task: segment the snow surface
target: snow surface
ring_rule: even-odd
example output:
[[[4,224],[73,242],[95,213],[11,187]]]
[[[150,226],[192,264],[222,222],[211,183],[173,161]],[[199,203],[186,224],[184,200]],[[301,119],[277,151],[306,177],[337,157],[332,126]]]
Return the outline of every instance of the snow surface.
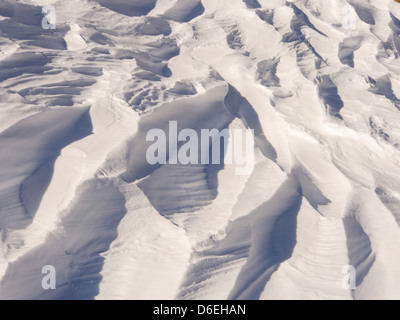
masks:
[[[0,0],[0,299],[400,299],[400,4],[392,0],[155,0]],[[169,121],[178,121],[181,128],[203,129],[254,128],[256,164],[251,176],[235,176],[236,165],[174,165],[150,166],[146,160],[146,133],[153,128],[168,128]],[[53,265],[57,272],[57,290],[44,290],[41,285],[44,265]],[[56,30],[41,29],[44,5],[54,5],[57,15]],[[357,289],[343,289],[343,266],[354,266],[357,273]],[[355,28],[343,28],[343,8],[350,5],[355,14]]]

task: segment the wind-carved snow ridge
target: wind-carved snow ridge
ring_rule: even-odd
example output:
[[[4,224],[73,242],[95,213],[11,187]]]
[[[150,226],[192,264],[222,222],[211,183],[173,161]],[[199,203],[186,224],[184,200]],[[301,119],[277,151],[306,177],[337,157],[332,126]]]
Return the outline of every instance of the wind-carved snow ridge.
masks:
[[[0,299],[400,299],[400,291],[400,75],[400,4],[394,1],[244,0],[141,0],[45,1],[56,11],[56,29],[43,29],[42,1],[30,0],[18,1],[0,0],[0,284]],[[202,130],[254,130],[254,170],[247,175],[236,175],[237,165],[224,162],[225,153],[220,154],[220,164],[150,164],[145,154],[152,143],[146,140],[149,130],[160,129],[169,137],[171,121],[177,123],[177,130],[193,129],[199,136]],[[42,268],[50,265],[56,269],[56,290],[44,290]],[[353,287],[346,282],[347,277],[355,276]],[[234,144],[234,137],[229,136],[228,143]]]

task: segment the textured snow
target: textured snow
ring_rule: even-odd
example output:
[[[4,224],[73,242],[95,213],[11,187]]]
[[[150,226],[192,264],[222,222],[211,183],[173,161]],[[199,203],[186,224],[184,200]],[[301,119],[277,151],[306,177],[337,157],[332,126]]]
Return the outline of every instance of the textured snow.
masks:
[[[0,1],[0,299],[400,299],[400,47],[400,4],[392,0],[96,0]],[[168,130],[169,121],[177,121],[180,129],[254,129],[256,164],[251,176],[236,176],[236,165],[150,165],[146,160],[146,133],[153,128]],[[44,290],[41,285],[44,265],[53,265],[57,272],[57,290]],[[56,30],[44,30],[41,25],[44,5],[54,5],[57,15]],[[343,266],[356,267],[357,289],[343,289]],[[355,28],[343,28],[343,7],[353,9]]]

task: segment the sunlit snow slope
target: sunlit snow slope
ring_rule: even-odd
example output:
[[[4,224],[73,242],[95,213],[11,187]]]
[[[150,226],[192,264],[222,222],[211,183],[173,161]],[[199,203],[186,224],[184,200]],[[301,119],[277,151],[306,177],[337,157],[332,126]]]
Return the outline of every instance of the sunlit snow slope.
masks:
[[[400,299],[400,4],[392,0],[63,0],[0,0],[0,299]],[[236,176],[234,165],[149,165],[146,159],[146,133],[153,128],[168,130],[168,121],[177,121],[181,128],[201,129],[250,128],[255,130],[256,166],[251,176]],[[55,6],[57,17],[56,30],[42,28],[43,5]],[[57,289],[42,289],[42,266],[55,266]],[[344,266],[355,266],[358,286],[354,291],[343,286]],[[344,21],[350,11],[354,12],[354,28],[345,28]]]

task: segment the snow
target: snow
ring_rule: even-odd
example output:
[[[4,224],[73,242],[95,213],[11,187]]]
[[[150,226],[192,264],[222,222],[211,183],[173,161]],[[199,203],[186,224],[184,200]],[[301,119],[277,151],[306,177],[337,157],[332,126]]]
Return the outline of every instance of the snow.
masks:
[[[400,4],[392,0],[297,0],[293,1],[275,0],[69,0],[0,0],[0,269],[0,299],[361,299],[400,299],[400,236]],[[168,137],[169,121],[176,121],[179,129],[254,129],[256,166],[250,175],[236,175],[238,165],[150,165],[146,158],[146,134],[153,128],[163,129]],[[44,290],[41,286],[43,266],[53,265],[57,272],[57,290]],[[56,30],[42,29],[42,6],[53,6],[57,12]],[[345,267],[354,266],[357,277],[355,290],[342,287]]]

